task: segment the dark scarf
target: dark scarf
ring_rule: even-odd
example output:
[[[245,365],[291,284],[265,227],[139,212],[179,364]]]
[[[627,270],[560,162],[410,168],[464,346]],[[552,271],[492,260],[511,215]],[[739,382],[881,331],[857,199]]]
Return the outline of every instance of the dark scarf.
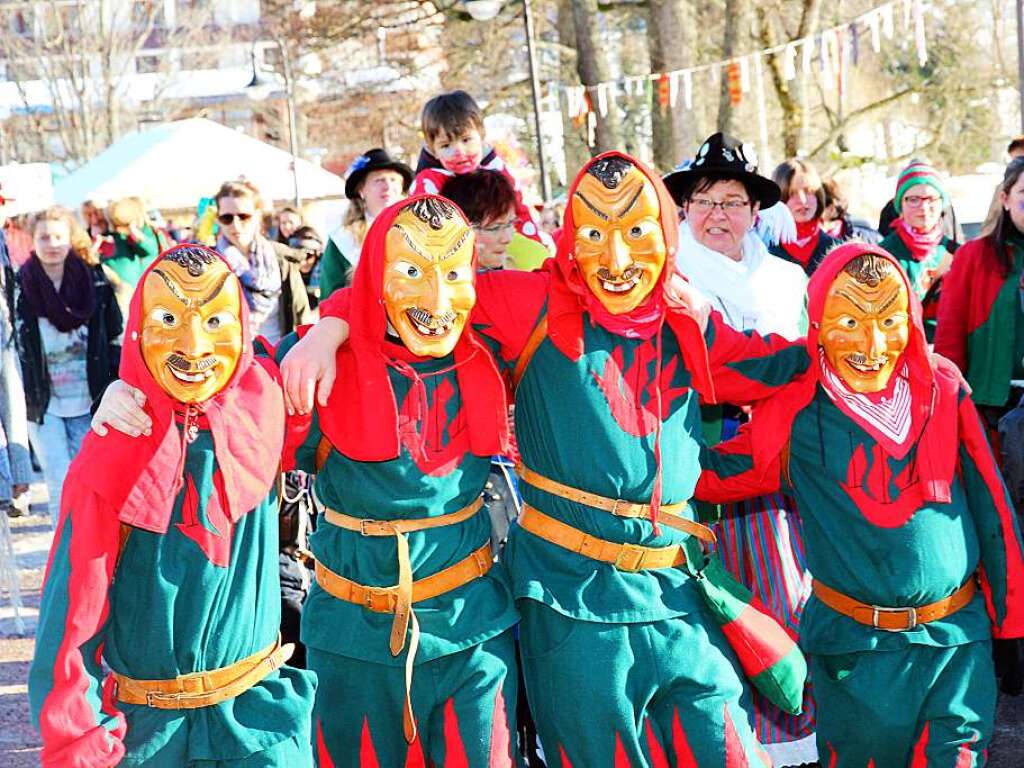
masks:
[[[91,270],[85,262],[71,252],[65,257],[64,271],[59,292],[45,271],[34,251],[20,270],[21,286],[29,306],[38,317],[45,317],[59,332],[66,333],[88,322],[95,308],[96,299],[92,281]]]

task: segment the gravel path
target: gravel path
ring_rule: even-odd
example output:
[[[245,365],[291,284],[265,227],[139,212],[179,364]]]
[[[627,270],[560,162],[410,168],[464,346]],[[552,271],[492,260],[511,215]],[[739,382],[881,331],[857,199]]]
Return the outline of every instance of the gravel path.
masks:
[[[34,503],[28,516],[10,519],[19,571],[21,592],[24,605],[21,615],[25,623],[26,634],[18,635],[5,584],[0,586],[0,767],[5,768],[33,768],[39,765],[39,738],[29,721],[26,683],[28,668],[32,655],[41,584],[52,535],[49,520],[40,502],[45,498],[45,485],[37,482],[32,489]],[[1024,768],[1024,696],[1013,698],[1001,697],[997,718],[996,734],[990,749],[989,768]]]

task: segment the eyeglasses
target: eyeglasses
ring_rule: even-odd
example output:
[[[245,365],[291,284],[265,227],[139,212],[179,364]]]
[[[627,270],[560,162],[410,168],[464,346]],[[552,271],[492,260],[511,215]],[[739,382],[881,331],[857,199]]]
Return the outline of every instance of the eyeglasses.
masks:
[[[511,219],[506,221],[493,224],[488,226],[474,225],[475,229],[480,232],[490,234],[497,234],[509,228],[514,227],[515,223],[515,219]]]
[[[916,208],[925,204],[935,205],[941,202],[941,197],[935,196],[914,196],[905,196],[903,199],[903,205]]]
[[[738,200],[716,201],[704,198],[691,198],[689,204],[702,213],[710,213],[716,208],[720,208],[726,215],[735,213],[751,204],[751,200]]]
[[[219,223],[225,226],[231,225],[236,217],[238,218],[240,222],[244,223],[250,220],[254,215],[250,213],[226,213],[218,215],[217,219]]]

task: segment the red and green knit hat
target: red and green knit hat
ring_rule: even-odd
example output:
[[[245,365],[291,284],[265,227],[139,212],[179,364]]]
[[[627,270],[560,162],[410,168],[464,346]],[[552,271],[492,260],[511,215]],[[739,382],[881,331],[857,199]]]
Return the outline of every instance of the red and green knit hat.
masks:
[[[894,206],[897,213],[901,213],[902,200],[907,191],[914,186],[924,184],[930,186],[938,192],[942,199],[943,209],[949,204],[948,194],[941,178],[935,168],[922,161],[914,160],[902,170],[898,178],[896,191],[894,199]]]

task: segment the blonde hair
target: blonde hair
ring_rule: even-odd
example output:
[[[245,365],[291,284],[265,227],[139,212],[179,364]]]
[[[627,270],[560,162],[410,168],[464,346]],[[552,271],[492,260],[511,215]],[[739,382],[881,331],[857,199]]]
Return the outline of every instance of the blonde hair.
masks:
[[[141,226],[147,220],[145,208],[141,199],[137,197],[127,197],[111,202],[107,209],[107,217],[111,227],[126,227],[133,224]]]
[[[365,238],[368,228],[368,223],[366,217],[366,208],[363,199],[357,196],[356,198],[350,200],[342,221],[342,226],[350,232],[355,240],[361,244]]]
[[[94,266],[99,263],[98,256],[93,252],[91,239],[87,232],[81,227],[72,212],[60,206],[53,206],[33,216],[32,225],[33,237],[38,224],[45,222],[62,222],[68,227],[71,250],[80,258],[88,264]]]
[[[254,205],[257,211],[263,211],[263,206],[262,199],[259,190],[252,182],[242,179],[223,182],[215,196],[215,203],[219,205],[219,201],[223,198],[227,197],[238,198],[249,198],[254,201]]]

